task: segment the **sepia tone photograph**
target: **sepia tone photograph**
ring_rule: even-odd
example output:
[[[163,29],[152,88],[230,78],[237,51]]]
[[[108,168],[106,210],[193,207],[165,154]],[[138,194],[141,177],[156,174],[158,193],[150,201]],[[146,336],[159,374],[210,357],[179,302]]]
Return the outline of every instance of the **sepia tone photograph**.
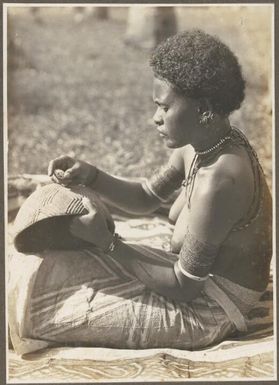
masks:
[[[271,381],[277,378],[276,353],[275,233],[274,138],[275,134],[274,69],[274,4],[268,4],[78,4],[3,4],[4,45],[4,136],[6,208],[5,252],[6,330],[6,383],[129,383],[208,381]]]

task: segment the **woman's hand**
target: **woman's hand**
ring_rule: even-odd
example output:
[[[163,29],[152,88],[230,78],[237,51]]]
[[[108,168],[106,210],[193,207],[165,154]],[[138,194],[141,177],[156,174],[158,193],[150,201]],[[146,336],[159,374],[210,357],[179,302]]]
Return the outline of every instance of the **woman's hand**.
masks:
[[[72,158],[63,154],[62,156],[50,161],[48,168],[48,174],[54,182],[64,185],[74,185],[81,184],[87,186],[93,183],[96,178],[98,171],[96,167],[86,162]]]
[[[76,216],[72,221],[70,227],[70,231],[74,236],[82,239],[95,245],[103,250],[107,250],[112,241],[113,237],[114,227],[114,223],[112,227],[110,222],[109,224],[102,214],[97,211],[95,206],[92,204],[88,198],[83,198],[84,205],[88,211],[88,213],[84,215],[80,216]]]

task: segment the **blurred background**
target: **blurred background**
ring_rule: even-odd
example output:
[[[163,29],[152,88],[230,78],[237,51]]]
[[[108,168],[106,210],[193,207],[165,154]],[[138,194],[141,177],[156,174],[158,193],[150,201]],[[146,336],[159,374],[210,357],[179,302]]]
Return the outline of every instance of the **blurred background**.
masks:
[[[155,109],[152,99],[152,73],[148,63],[150,52],[162,39],[179,31],[191,28],[199,28],[216,35],[229,45],[238,57],[247,83],[246,98],[241,108],[231,116],[231,121],[245,132],[258,153],[270,186],[272,170],[272,9],[269,5],[259,6],[187,6],[181,7],[112,6],[106,7],[34,7],[8,7],[8,32],[7,36],[8,56],[8,175],[33,174],[45,174],[49,160],[62,154],[66,154],[92,162],[108,172],[125,177],[148,177],[156,167],[165,162],[169,153],[154,127],[152,119]]]

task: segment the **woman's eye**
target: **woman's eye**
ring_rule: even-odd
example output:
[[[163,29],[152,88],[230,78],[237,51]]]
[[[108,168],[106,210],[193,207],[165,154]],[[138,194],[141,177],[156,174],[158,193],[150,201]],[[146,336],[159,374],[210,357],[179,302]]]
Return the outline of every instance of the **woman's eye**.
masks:
[[[155,102],[157,106],[157,108],[164,111],[165,112],[167,112],[169,110],[169,106],[162,104],[158,102]]]

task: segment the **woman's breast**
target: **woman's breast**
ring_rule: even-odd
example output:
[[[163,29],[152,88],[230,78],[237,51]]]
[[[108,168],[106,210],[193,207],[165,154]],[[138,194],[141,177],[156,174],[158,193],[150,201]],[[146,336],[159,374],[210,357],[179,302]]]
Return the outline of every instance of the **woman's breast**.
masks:
[[[182,210],[185,205],[186,201],[185,191],[183,188],[178,196],[170,209],[169,214],[169,219],[170,223],[175,224]]]
[[[174,224],[174,228],[173,235],[171,241],[171,251],[175,253],[179,253],[184,239],[187,227],[188,221],[188,212],[189,210],[186,203],[185,195],[185,191],[183,189],[181,193],[170,210],[169,217],[170,222]]]

